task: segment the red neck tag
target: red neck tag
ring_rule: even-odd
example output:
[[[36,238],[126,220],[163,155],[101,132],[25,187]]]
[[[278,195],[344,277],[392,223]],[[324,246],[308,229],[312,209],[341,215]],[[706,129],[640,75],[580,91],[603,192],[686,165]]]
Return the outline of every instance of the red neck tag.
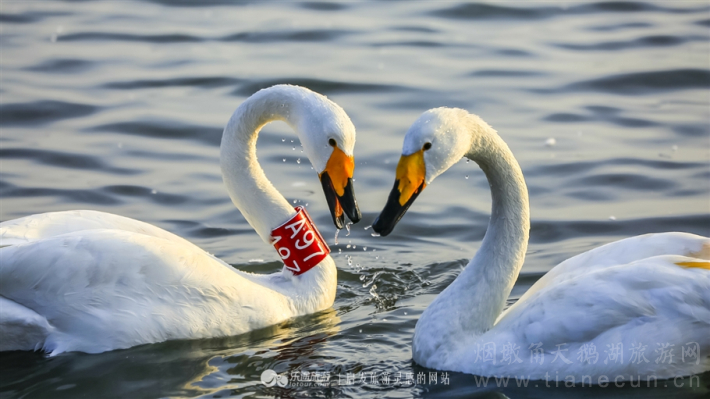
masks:
[[[300,206],[295,208],[297,212],[295,216],[278,227],[272,230],[271,235],[271,243],[275,247],[286,267],[296,275],[299,275],[306,272],[318,264],[329,255],[330,249],[310,218],[304,207]]]

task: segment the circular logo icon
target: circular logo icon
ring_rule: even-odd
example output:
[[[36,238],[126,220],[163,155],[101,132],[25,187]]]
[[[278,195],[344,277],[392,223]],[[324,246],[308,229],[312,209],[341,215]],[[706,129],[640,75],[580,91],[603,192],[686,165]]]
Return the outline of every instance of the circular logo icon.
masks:
[[[274,371],[270,369],[265,369],[262,373],[260,378],[262,383],[266,386],[271,387],[278,384],[281,387],[285,387],[288,383],[288,379],[286,375],[279,375]]]

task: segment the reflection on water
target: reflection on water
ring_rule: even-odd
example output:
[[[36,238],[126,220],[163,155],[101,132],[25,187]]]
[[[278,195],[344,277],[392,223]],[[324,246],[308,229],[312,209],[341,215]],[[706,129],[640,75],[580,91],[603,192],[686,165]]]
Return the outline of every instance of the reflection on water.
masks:
[[[431,373],[411,363],[411,338],[417,318],[435,296],[453,280],[478,247],[489,221],[489,186],[475,164],[463,160],[439,178],[435,189],[425,190],[391,237],[371,237],[370,225],[388,195],[406,128],[426,109],[443,105],[463,107],[484,117],[508,143],[521,164],[531,195],[532,229],[527,261],[508,302],[513,302],[550,268],[568,257],[622,237],[676,229],[710,236],[710,73],[707,62],[710,51],[710,8],[705,1],[663,2],[592,1],[563,3],[397,2],[200,2],[149,0],[130,2],[4,2],[0,11],[2,58],[0,121],[0,221],[40,212],[81,208],[101,210],[147,221],[180,235],[242,269],[263,274],[280,269],[274,250],[263,244],[225,194],[219,169],[218,150],[223,125],[239,103],[258,89],[279,83],[299,84],[328,95],[349,113],[358,130],[355,178],[363,221],[331,246],[340,274],[334,309],[242,336],[211,340],[170,342],[95,355],[72,353],[50,358],[30,353],[0,353],[0,391],[3,397],[223,397],[234,396],[431,397],[707,396],[710,376],[702,376],[699,388],[667,386],[658,389],[483,386],[472,376],[450,373],[450,384],[359,384],[304,388],[265,387],[260,380],[261,372],[327,372],[331,375],[373,373]],[[306,206],[326,238],[335,234],[318,182],[296,138],[284,123],[267,125],[258,141],[259,160],[276,186],[293,204]]]

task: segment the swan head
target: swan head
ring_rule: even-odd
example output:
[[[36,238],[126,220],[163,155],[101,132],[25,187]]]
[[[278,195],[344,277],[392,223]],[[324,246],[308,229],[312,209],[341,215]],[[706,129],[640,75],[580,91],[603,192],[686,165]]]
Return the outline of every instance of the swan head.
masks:
[[[299,101],[294,123],[305,152],[318,175],[335,225],[339,230],[345,226],[345,214],[355,224],[362,218],[354,193],[353,176],[355,163],[353,155],[356,135],[354,126],[350,119],[342,108],[324,96],[303,88],[304,92]]]
[[[373,224],[373,230],[383,236],[390,234],[395,226],[424,188],[438,176],[452,166],[471,151],[475,136],[484,134],[491,128],[480,119],[464,110],[443,107],[426,111],[414,122],[405,135],[401,157],[397,166],[395,182],[384,209]]]

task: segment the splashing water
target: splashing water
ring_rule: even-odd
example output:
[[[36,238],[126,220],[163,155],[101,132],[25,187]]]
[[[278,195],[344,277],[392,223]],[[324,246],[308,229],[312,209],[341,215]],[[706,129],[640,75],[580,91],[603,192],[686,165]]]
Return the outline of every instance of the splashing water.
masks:
[[[334,241],[334,245],[338,245],[339,244],[338,239],[339,231],[341,230],[337,229],[335,231]]]
[[[346,237],[350,235],[351,230],[350,226],[354,223],[350,222],[348,223],[347,223],[345,227],[346,227],[347,232]]]
[[[379,300],[380,298],[378,294],[376,292],[377,285],[375,284],[374,283],[369,291],[369,292],[373,297],[374,299]]]

